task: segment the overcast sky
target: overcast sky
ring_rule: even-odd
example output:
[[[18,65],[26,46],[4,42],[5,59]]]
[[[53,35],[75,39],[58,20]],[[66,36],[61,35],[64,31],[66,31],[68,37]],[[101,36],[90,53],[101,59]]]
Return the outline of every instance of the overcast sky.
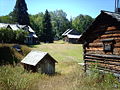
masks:
[[[25,0],[27,4],[28,9],[28,13],[31,14],[36,14],[40,12],[45,12],[46,9],[48,9],[48,11],[52,11],[61,9],[66,12],[68,16],[67,16],[68,18],[73,17],[75,17],[79,15],[80,14],[86,14],[92,16],[94,18],[99,14],[101,10],[111,11],[115,11],[114,10],[115,5],[114,4],[115,0]],[[0,16],[9,14],[13,9],[15,5],[16,1],[17,0],[0,0]]]

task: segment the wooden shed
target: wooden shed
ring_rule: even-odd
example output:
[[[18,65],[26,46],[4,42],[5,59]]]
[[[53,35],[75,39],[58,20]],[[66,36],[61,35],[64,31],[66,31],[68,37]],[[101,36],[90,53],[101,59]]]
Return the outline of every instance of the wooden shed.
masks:
[[[84,55],[85,71],[88,70],[91,65],[97,65],[97,68],[101,70],[108,71],[110,71],[114,73],[120,73],[120,14],[113,12],[105,11],[101,11],[100,15],[98,15],[94,21],[85,31],[82,35],[79,40],[79,43],[83,44]]]
[[[24,70],[25,69],[29,71],[42,73],[49,74],[50,75],[55,73],[55,63],[57,63],[57,61],[53,58],[46,52],[36,51],[34,50],[30,52],[21,62],[24,66]]]

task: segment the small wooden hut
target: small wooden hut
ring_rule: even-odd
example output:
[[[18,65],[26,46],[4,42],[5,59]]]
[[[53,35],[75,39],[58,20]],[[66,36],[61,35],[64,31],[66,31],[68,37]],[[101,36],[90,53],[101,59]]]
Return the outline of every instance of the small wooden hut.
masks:
[[[49,74],[50,75],[55,73],[55,63],[58,62],[54,59],[46,52],[36,51],[34,50],[30,52],[21,62],[23,64],[24,68],[25,69],[29,71],[42,73]]]
[[[108,71],[110,71],[114,73],[120,73],[120,14],[113,12],[105,11],[101,11],[100,15],[98,15],[94,21],[82,35],[79,40],[79,43],[83,44],[84,55],[85,71],[90,68],[89,67],[93,64],[98,66],[96,67],[101,70]]]

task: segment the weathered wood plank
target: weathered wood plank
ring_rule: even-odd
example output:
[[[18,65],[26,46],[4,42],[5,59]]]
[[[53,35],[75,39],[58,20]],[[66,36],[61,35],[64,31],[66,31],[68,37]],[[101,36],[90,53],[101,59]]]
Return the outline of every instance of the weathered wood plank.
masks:
[[[102,50],[103,52],[103,46],[99,46],[95,45],[97,46],[90,46],[85,49],[88,50],[92,50],[90,51],[98,50]]]
[[[111,59],[120,59],[120,56],[116,55],[106,55],[94,54],[84,54],[87,56],[93,56],[98,57],[105,58],[108,59],[106,58]]]
[[[120,34],[120,30],[115,30],[117,31],[114,30],[110,30],[112,31],[107,31],[104,33],[105,35],[108,34],[116,34],[114,33]]]
[[[102,61],[93,60],[89,60],[85,59],[86,62],[96,63],[97,64],[98,63],[111,65],[120,66],[120,63],[112,63],[108,62],[104,61],[106,62]]]
[[[93,60],[106,61],[116,62],[120,62],[120,59],[106,59],[97,57],[93,57],[85,56],[84,60],[89,59]]]
[[[102,41],[100,40],[107,39],[113,39],[117,42],[120,42],[120,37],[118,38],[116,37],[112,38],[114,37],[110,38],[99,38],[93,41],[92,43],[101,43]]]
[[[113,71],[117,71],[115,72],[120,73],[120,66],[109,65],[103,64],[99,64],[99,66],[98,64],[96,68],[103,68],[101,69],[106,70],[107,69],[111,71],[112,70]],[[86,67],[87,65],[87,69],[90,68],[94,67],[90,65],[92,64],[88,63],[87,63]],[[95,65],[95,64],[94,63],[94,65]]]
[[[99,37],[104,38],[112,38],[116,37],[120,38],[120,34],[109,34],[111,35],[107,34],[109,35],[103,35]]]

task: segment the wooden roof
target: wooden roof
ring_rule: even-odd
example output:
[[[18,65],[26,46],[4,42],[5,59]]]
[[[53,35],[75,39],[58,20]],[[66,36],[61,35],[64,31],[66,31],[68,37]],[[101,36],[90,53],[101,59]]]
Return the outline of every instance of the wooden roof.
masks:
[[[39,62],[47,55],[49,55],[52,61],[57,62],[57,61],[50,56],[47,52],[43,52],[35,50],[32,50],[21,62],[25,64],[32,65],[32,66],[36,66],[38,63]]]
[[[120,14],[114,12],[104,11],[102,10],[100,14],[99,14],[88,28],[82,33],[81,37],[80,37],[78,42],[82,44],[92,42],[93,40],[88,37],[91,37],[90,33],[94,31],[96,27],[101,26],[99,25],[103,26],[101,25],[105,26],[109,26],[114,25],[118,27],[120,27]],[[102,35],[103,34],[104,34],[105,31],[100,32],[98,33]],[[97,34],[95,38],[93,38],[93,39],[97,38]]]

